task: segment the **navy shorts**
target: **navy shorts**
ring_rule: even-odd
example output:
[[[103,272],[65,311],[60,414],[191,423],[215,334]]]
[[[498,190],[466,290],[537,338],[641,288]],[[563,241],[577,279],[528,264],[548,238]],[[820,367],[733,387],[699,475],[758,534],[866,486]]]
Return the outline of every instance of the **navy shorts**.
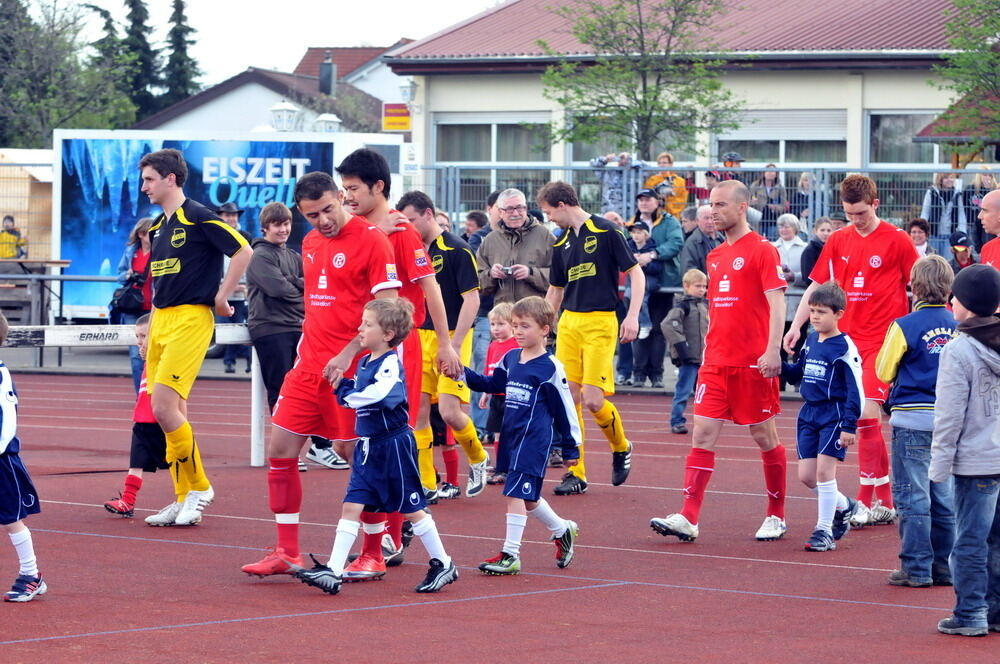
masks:
[[[846,449],[841,445],[840,440],[841,429],[838,421],[819,423],[805,421],[800,414],[797,424],[797,453],[799,459],[815,458],[819,455],[831,456],[843,462],[846,455]]]
[[[506,496],[532,502],[537,502],[540,498],[544,478],[519,472],[512,471],[507,473],[503,494]]]
[[[169,466],[165,460],[166,446],[164,433],[158,423],[135,422],[133,425],[129,467],[141,469],[146,472],[154,472],[158,469],[167,469]]]
[[[14,452],[0,454],[0,525],[8,525],[16,522],[32,514],[40,513],[40,506],[38,496],[29,474],[18,453]]]
[[[366,511],[391,513],[396,512],[407,514],[423,510],[426,505],[416,460],[416,445],[412,433],[407,427],[390,434],[373,439],[360,438],[355,446],[349,483],[344,501],[365,505]]]

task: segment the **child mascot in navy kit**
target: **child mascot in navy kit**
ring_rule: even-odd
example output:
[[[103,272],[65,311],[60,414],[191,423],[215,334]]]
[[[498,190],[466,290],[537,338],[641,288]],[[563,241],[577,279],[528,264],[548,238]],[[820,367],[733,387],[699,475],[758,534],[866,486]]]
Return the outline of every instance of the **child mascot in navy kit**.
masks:
[[[805,403],[800,410],[797,422],[798,475],[801,482],[816,492],[818,499],[818,519],[814,531],[804,547],[806,551],[822,552],[836,549],[836,544],[850,528],[849,520],[858,505],[838,490],[836,478],[837,464],[845,459],[847,448],[854,443],[864,395],[861,379],[861,359],[855,344],[847,335],[840,332],[838,323],[846,308],[846,293],[833,281],[818,287],[809,297],[810,322],[814,330],[808,337],[794,364],[784,363],[781,375],[788,383],[801,384],[801,393]]]
[[[562,364],[546,350],[545,343],[555,321],[555,314],[550,304],[540,297],[531,296],[518,301],[511,312],[513,334],[519,348],[506,352],[489,378],[466,368],[465,378],[471,390],[491,394],[505,393],[504,413],[501,428],[501,445],[496,462],[496,473],[507,473],[503,491],[507,498],[506,537],[500,554],[478,565],[481,572],[492,575],[513,575],[520,571],[520,546],[528,515],[537,518],[547,527],[556,548],[557,567],[565,568],[572,562],[578,529],[576,522],[560,518],[540,494],[551,448],[555,445],[561,446],[563,460],[571,467],[579,460],[580,431],[575,407]]]
[[[338,594],[342,583],[344,566],[359,531],[361,511],[393,513],[400,512],[413,524],[413,532],[421,541],[431,557],[429,570],[423,582],[416,587],[418,593],[436,592],[459,578],[457,568],[445,551],[432,516],[427,511],[416,459],[416,444],[409,426],[405,381],[401,360],[395,350],[412,328],[413,305],[402,297],[371,300],[364,308],[358,337],[362,348],[371,352],[360,361],[354,379],[345,379],[340,372],[334,372],[331,381],[339,402],[356,411],[355,433],[360,437],[355,446],[349,482],[328,565],[322,565],[313,558],[315,566],[307,571],[292,560],[282,557],[302,582],[332,594]]]

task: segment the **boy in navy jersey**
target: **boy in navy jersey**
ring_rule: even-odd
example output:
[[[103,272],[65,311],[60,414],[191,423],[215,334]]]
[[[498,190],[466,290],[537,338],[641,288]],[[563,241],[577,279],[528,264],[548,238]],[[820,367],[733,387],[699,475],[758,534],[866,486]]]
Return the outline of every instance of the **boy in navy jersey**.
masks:
[[[507,352],[496,366],[491,376],[487,377],[465,368],[465,379],[472,390],[490,394],[505,393],[505,406],[501,432],[502,445],[496,459],[496,473],[507,473],[503,491],[507,499],[506,538],[500,553],[478,566],[485,574],[510,575],[520,572],[519,552],[523,533],[529,515],[539,519],[549,530],[556,547],[557,566],[565,569],[572,561],[578,528],[577,523],[560,518],[540,494],[550,450],[554,444],[561,445],[566,464],[573,467],[579,458],[580,431],[572,396],[562,364],[547,352],[545,342],[555,320],[555,313],[550,304],[540,297],[532,296],[518,301],[511,312],[513,329],[519,348]]]
[[[412,328],[413,305],[404,298],[386,299],[371,300],[364,308],[358,337],[361,347],[371,352],[359,362],[354,379],[345,379],[339,370],[334,370],[331,379],[338,401],[344,406],[356,410],[355,432],[359,438],[355,446],[350,478],[328,565],[317,563],[307,571],[289,557],[281,557],[302,582],[332,594],[338,594],[342,583],[345,563],[361,526],[360,519],[363,509],[370,512],[401,513],[413,524],[413,533],[420,538],[431,557],[430,568],[424,581],[415,588],[418,593],[436,592],[459,577],[457,568],[445,551],[432,516],[424,510],[426,505],[416,461],[416,446],[409,424],[405,380],[401,361],[395,350]]]
[[[849,519],[858,504],[838,491],[836,479],[837,463],[844,460],[847,448],[854,443],[864,394],[861,381],[861,358],[853,341],[839,330],[838,323],[846,308],[846,294],[835,282],[829,282],[815,289],[809,297],[810,322],[814,330],[807,339],[794,364],[784,363],[781,376],[788,382],[801,385],[800,391],[805,402],[799,413],[797,427],[798,474],[801,481],[818,495],[818,520],[814,531],[804,547],[808,551],[830,551],[850,528]]]

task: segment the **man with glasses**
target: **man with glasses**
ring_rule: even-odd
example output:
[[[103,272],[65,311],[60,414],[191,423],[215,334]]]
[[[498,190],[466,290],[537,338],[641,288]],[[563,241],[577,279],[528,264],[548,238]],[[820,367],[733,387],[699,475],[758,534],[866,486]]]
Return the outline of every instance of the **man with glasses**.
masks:
[[[477,255],[480,288],[483,295],[493,295],[495,303],[513,303],[525,297],[534,296],[545,297],[549,284],[548,275],[555,238],[541,222],[528,214],[525,195],[521,191],[511,188],[500,193],[497,202],[500,217],[496,232],[491,233],[484,238]]]

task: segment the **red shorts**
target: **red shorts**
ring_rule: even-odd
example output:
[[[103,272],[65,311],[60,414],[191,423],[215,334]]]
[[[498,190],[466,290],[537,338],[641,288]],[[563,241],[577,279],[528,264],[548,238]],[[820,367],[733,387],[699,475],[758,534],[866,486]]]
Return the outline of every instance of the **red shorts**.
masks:
[[[320,375],[303,371],[294,367],[285,376],[271,419],[273,425],[299,435],[306,436],[315,435],[335,441],[348,441],[356,439],[355,428],[356,412],[338,404],[329,383]],[[354,376],[360,355],[353,360],[346,375]]]
[[[876,368],[876,359],[881,347],[881,343],[868,346],[858,345],[858,351],[862,360],[862,382],[865,399],[882,403],[886,400],[890,386],[878,379]]]
[[[694,401],[694,415],[719,420],[727,420],[739,425],[751,425],[763,423],[780,413],[779,378],[763,378],[758,368],[704,365],[700,368]]]
[[[402,363],[409,411],[409,425],[415,429],[420,402],[423,366],[422,357],[422,346],[420,337],[414,329],[396,349]]]

